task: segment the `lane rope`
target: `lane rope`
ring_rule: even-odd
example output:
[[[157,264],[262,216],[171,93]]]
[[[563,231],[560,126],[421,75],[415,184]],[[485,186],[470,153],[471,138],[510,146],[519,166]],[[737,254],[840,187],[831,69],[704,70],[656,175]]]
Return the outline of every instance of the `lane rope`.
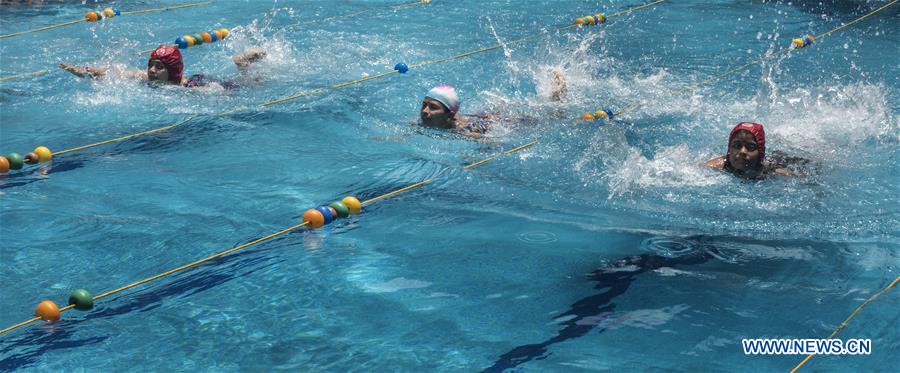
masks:
[[[13,79],[21,77],[32,76],[41,75],[46,73],[49,71],[46,69],[42,69],[36,71],[30,72],[11,75],[10,76],[0,77],[0,81],[4,81],[6,80]]]
[[[506,46],[520,43],[538,36],[547,34],[551,31],[573,28],[582,26],[573,23],[553,29],[545,30],[503,43],[453,55],[410,65],[408,68],[417,68],[463,58],[477,54],[495,50]],[[257,104],[258,107],[265,107],[328,91],[330,89],[337,89],[381,78],[401,72],[396,68],[393,70],[350,81],[312,89],[289,96]],[[200,115],[193,115],[178,123],[132,134],[122,136],[52,153],[52,155],[59,155],[71,153],[110,143],[118,142],[146,135],[165,131],[186,123],[194,119]],[[644,9],[664,2],[667,0],[657,0],[652,2],[626,9],[609,15],[609,17],[616,17],[629,14],[637,10]],[[221,116],[235,113],[243,109],[237,108],[217,115]]]
[[[335,19],[348,18],[359,15],[383,10],[387,9],[397,11],[395,10],[407,9],[419,5],[429,4],[431,0],[420,0],[414,2],[395,5],[391,5],[382,7],[376,7],[341,15],[331,16],[323,18],[310,20],[298,23],[298,25],[306,25]],[[151,48],[149,49],[140,51],[135,54],[139,55],[148,54],[157,48]]]
[[[801,49],[807,45],[800,47],[788,47],[740,66],[733,68],[697,83],[697,84],[675,92],[673,95],[676,96],[689,92],[709,83],[714,82],[730,74],[741,71],[758,64],[775,58],[782,54],[790,52],[797,49]],[[814,40],[819,41],[834,33],[844,29],[882,11],[896,4],[899,0],[894,0],[848,23],[842,25],[833,29],[815,36]]]
[[[0,35],[0,39],[3,39],[30,33],[34,33],[57,28],[79,23],[84,22],[89,22],[86,18],[75,20],[23,31],[2,35]],[[123,15],[132,14],[140,14],[154,12],[158,12],[200,6],[209,4],[213,1],[206,1],[204,2],[187,4],[158,8],[148,9],[133,11],[123,11],[119,13]]]
[[[856,308],[847,319],[838,326],[826,339],[831,339],[851,321],[865,306],[876,299],[880,296],[893,288],[900,280],[900,276],[897,276],[890,284],[880,291],[872,295]],[[790,370],[790,373],[795,373],[809,361],[815,354],[810,354],[798,364],[794,368]]]
[[[761,63],[775,58],[782,54],[804,48],[812,44],[813,41],[821,40],[834,33],[844,29],[886,9],[896,4],[899,0],[892,0],[892,1],[857,18],[852,21],[813,37],[810,34],[805,37],[792,40],[792,46],[783,49],[766,56],[757,59],[742,65],[729,69],[722,73],[716,75],[684,88],[672,91],[672,95],[676,97],[695,90],[700,87],[711,83],[717,81],[726,76],[746,69]],[[603,115],[594,115],[598,113],[587,113],[582,115],[581,119],[587,120],[594,119],[598,119]],[[640,106],[639,104],[633,104],[624,109],[620,110],[616,115],[633,110]],[[600,109],[599,111],[609,109]],[[798,41],[802,42],[798,44]]]
[[[300,223],[251,241],[169,270],[111,290],[90,298],[91,306],[93,308],[93,301],[105,298],[121,292],[176,273],[186,270],[227,255],[256,245],[306,226],[318,227],[307,220],[304,213],[304,221]],[[378,196],[359,202],[362,207],[401,193],[421,187],[430,183],[442,175],[452,167],[446,166],[433,176],[412,184]],[[489,162],[503,155],[509,155],[535,145],[538,141],[533,141],[462,167],[466,170],[474,168]],[[58,320],[60,314],[77,307],[71,296],[68,305],[57,309],[55,303],[46,300],[40,303],[38,308],[44,306],[46,302],[50,302],[54,307],[55,317],[52,321]],[[36,316],[32,318],[0,330],[1,335],[44,319],[46,316]]]

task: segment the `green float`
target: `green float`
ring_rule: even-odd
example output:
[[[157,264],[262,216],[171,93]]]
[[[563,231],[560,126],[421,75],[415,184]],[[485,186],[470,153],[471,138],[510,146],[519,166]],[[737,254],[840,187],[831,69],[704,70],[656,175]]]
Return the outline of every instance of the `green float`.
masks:
[[[93,297],[87,290],[83,289],[76,289],[70,293],[70,296],[68,302],[69,305],[73,305],[76,310],[86,311],[93,308]]]

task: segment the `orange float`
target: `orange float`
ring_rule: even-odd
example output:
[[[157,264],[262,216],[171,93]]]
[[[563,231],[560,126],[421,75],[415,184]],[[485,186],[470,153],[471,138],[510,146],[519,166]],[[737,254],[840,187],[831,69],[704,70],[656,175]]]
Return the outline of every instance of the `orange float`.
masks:
[[[303,213],[302,220],[308,226],[312,228],[318,228],[323,227],[325,223],[324,215],[320,212],[314,209],[309,209]]]
[[[49,300],[43,300],[35,309],[35,316],[39,317],[45,321],[56,321],[60,319],[60,310],[58,306],[53,302]]]

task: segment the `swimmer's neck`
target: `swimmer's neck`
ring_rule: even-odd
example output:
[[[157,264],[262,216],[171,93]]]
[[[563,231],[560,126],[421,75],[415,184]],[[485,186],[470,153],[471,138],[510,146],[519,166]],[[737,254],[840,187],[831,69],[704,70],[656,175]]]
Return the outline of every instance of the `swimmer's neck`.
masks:
[[[434,123],[433,121],[427,122],[420,120],[420,124],[424,127],[437,129],[448,130],[458,130],[463,128],[470,123],[464,118],[462,114],[455,114],[454,117],[445,122],[441,123]]]
[[[744,171],[735,169],[732,170],[732,173],[742,179],[749,180],[757,179],[762,177],[766,175],[767,170],[770,166],[769,162],[764,160],[759,167]]]

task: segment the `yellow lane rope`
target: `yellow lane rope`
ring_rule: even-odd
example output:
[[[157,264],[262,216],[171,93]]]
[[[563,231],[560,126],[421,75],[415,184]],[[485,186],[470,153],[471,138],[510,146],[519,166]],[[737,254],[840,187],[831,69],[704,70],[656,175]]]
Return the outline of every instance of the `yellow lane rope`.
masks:
[[[375,7],[341,15],[327,17],[319,19],[316,19],[300,22],[299,25],[305,25],[337,19],[344,18],[348,18],[356,16],[381,10],[386,8],[384,7]],[[419,1],[395,5],[385,7],[392,10],[398,10],[410,8],[419,5],[427,4],[431,1]]]
[[[542,31],[532,34],[510,41],[492,46],[437,59],[415,64],[408,65],[410,69],[458,59],[498,49],[513,44],[519,43],[547,33],[547,29]],[[351,81],[324,87],[317,88],[267,102],[258,106],[267,106],[300,98],[323,92],[329,89],[334,89],[357,84],[398,73],[397,69]],[[611,14],[609,18],[629,14],[634,11],[652,6],[667,1],[665,0],[657,0],[650,3],[635,7]],[[558,27],[551,30],[561,30],[576,27],[573,23]]]
[[[0,77],[0,81],[3,81],[16,78],[28,76],[40,75],[48,72],[48,70],[46,69],[43,69],[32,72],[23,73],[2,77]]]
[[[35,29],[13,33],[10,34],[0,35],[0,39],[2,39],[22,35],[28,33],[32,33],[66,26],[87,21],[83,19],[76,20],[52,25],[51,25]]]
[[[392,70],[363,78],[336,84],[326,87],[322,87],[313,89],[282,98],[258,104],[257,106],[265,107],[292,100],[324,92],[330,89],[335,89],[357,84],[372,80],[378,79],[399,72],[396,70]],[[55,155],[60,155],[74,152],[106,144],[117,142],[146,135],[165,131],[190,121],[199,115],[193,115],[187,119],[175,124],[93,143],[53,153]],[[501,44],[475,50],[411,65],[410,68],[430,65],[462,58],[476,54],[502,48],[503,46],[522,42],[547,32],[543,31]],[[657,0],[652,2],[611,14],[609,17],[613,17],[628,14],[634,11],[652,6],[667,1],[665,0]],[[558,31],[576,26],[571,24],[557,28]],[[218,115],[224,115],[240,111],[240,109],[235,109]]]
[[[315,19],[299,23],[299,25],[305,25],[330,20],[342,18],[347,18],[371,12],[382,10],[386,8],[394,11],[404,9],[411,8],[417,5],[429,4],[429,1],[420,1],[415,2],[389,6],[372,8],[336,16],[332,16],[319,19]],[[149,49],[140,51],[135,54],[139,55],[146,54],[152,52],[156,48],[151,48]]]
[[[160,8],[148,9],[133,11],[122,11],[121,13],[122,15],[133,14],[138,14],[154,12],[159,12],[187,8],[201,6],[210,4],[213,1],[207,1],[201,2],[188,4],[165,7]]]
[[[173,128],[188,122],[199,116],[199,114],[195,114],[190,116],[186,119],[174,124],[145,131],[115,138],[81,146],[60,151],[52,153],[55,155],[61,155],[78,151],[89,148],[114,142],[117,142],[141,136],[154,133],[162,132]]]
[[[200,6],[209,4],[213,1],[204,1],[206,2],[195,3],[159,8],[148,9],[133,11],[124,11],[120,13],[121,15],[132,14],[136,14],[165,11]],[[0,39],[8,38],[25,34],[38,32],[53,29],[87,21],[84,19],[80,19],[78,20],[70,21],[52,25],[30,30],[22,31],[4,35],[0,35]]]
[[[309,222],[303,222],[235,247],[169,270],[97,295],[93,299],[98,300],[135,287],[197,266],[232,253],[248,248],[306,226]],[[432,177],[410,185],[361,202],[361,204],[366,205],[395,195],[410,190],[426,185],[444,173],[449,167],[445,167]],[[25,326],[40,320],[40,317],[35,317],[1,330],[0,335]],[[505,155],[511,154],[529,147],[537,143],[536,141],[522,145],[501,153]],[[478,166],[497,158],[497,154],[472,164],[463,167],[463,169],[470,169]],[[61,313],[74,308],[74,303],[59,309]]]
[[[883,294],[892,289],[900,280],[900,276],[897,276],[888,286],[871,296],[855,309],[848,318],[837,327],[826,339],[831,339],[841,330],[859,313],[861,309],[869,303],[873,301]],[[789,373],[795,373],[809,361],[815,354],[810,354],[797,365]]]
[[[726,76],[743,70],[774,58],[781,54],[789,52],[796,49],[788,47],[781,50],[739,66],[729,69],[722,73],[716,75],[684,88],[672,91],[672,95],[676,97],[694,90],[700,87],[719,80]],[[832,34],[833,33],[848,27],[884,10],[900,1],[900,0],[894,0],[848,23],[818,35],[813,38],[819,40]],[[640,106],[639,104],[632,104],[616,113],[616,115],[634,110]]]
[[[732,68],[722,73],[702,81],[696,84],[674,92],[673,95],[676,96],[692,91],[699,87],[718,80],[725,76],[748,68],[774,58],[781,54],[795,50],[789,47],[780,50],[769,55],[758,59],[737,67]],[[818,35],[813,38],[817,41],[819,41],[833,33],[841,30],[859,22],[892,6],[900,0],[894,0],[850,22]]]

